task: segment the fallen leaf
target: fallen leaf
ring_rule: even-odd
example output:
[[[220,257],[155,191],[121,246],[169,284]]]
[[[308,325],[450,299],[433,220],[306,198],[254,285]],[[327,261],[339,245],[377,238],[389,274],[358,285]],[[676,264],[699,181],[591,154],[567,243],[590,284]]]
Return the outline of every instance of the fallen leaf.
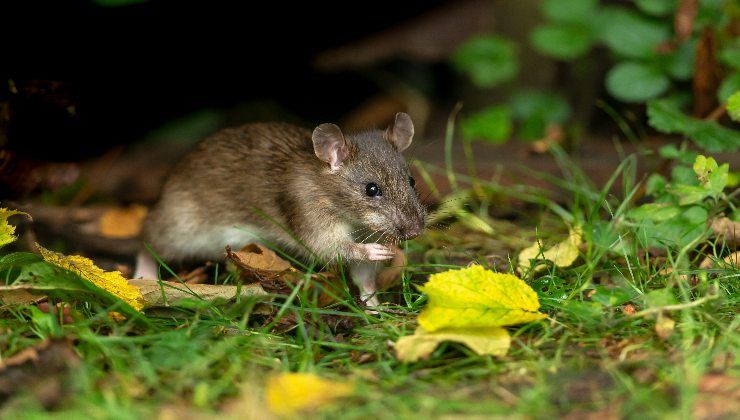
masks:
[[[62,268],[73,272],[82,278],[107,291],[116,296],[137,310],[141,310],[144,306],[145,302],[139,289],[129,284],[127,280],[117,271],[112,271],[106,272],[95,265],[90,259],[80,256],[68,256],[48,250],[37,244],[36,245],[40,254],[45,261]]]
[[[529,247],[524,249],[520,252],[518,257],[519,263],[518,269],[520,273],[524,273],[531,268],[531,260],[544,260],[553,262],[557,267],[569,267],[578,258],[579,252],[579,247],[583,242],[581,226],[576,226],[570,230],[568,238],[545,251],[539,240]],[[533,272],[538,272],[545,269],[546,265],[538,264],[533,267]]]
[[[351,383],[340,382],[323,379],[314,374],[308,373],[284,373],[268,378],[265,392],[268,407],[273,413],[283,416],[294,416],[303,411],[311,411],[326,405],[339,398],[351,395],[354,391],[355,385]]]
[[[655,327],[655,331],[658,336],[661,340],[665,340],[673,333],[675,326],[675,321],[668,316],[663,313],[664,312],[659,312],[656,320]]]
[[[522,280],[510,274],[495,273],[478,265],[474,265],[464,269],[448,271],[432,275],[427,283],[419,289],[429,297],[429,302],[420,315],[419,324],[427,331],[432,332],[445,328],[478,328],[497,327],[530,322],[544,318],[547,315],[537,312],[540,306],[536,293]]]
[[[308,274],[295,269],[286,261],[281,258],[273,251],[262,245],[254,243],[247,245],[238,252],[232,252],[230,248],[226,247],[226,257],[234,263],[243,275],[243,279],[252,281],[257,280],[266,292],[276,294],[289,295],[297,285],[311,289],[316,293],[316,305],[325,306],[335,302],[334,297],[326,290],[335,290],[337,295],[341,294],[341,284],[335,272],[324,272]]]
[[[740,223],[732,220],[726,217],[722,217],[711,221],[710,227],[714,233],[718,237],[722,238],[729,246],[735,246],[740,244]]]
[[[162,281],[161,283],[156,281],[145,279],[132,279],[127,282],[139,291],[143,302],[143,307],[165,306],[166,299],[166,306],[176,305],[181,299],[202,299],[208,301],[212,301],[216,299],[222,299],[229,300],[237,297],[266,296],[267,294],[259,284],[247,284],[239,286],[193,284],[183,285],[183,283]]]
[[[290,263],[281,258],[274,252],[261,244],[251,243],[243,247],[240,251],[232,252],[229,246],[226,250],[226,257],[234,262],[237,267],[243,270],[251,271],[258,275],[265,276],[277,276],[286,271],[291,269]]]
[[[10,210],[6,208],[0,208],[0,247],[4,246],[16,240],[18,236],[15,236],[15,226],[8,224],[8,218],[15,215],[23,215],[27,216],[31,220],[32,220],[31,216],[27,213],[20,211],[14,210]]]
[[[134,204],[127,208],[114,207],[106,210],[101,216],[99,222],[99,234],[104,237],[123,239],[137,237],[141,230],[143,222],[149,210],[145,206]]]
[[[449,341],[462,343],[479,355],[505,356],[510,345],[510,336],[506,330],[499,327],[477,328],[462,328],[442,329],[432,332],[428,332],[419,326],[413,335],[401,337],[395,344],[396,357],[403,362],[414,362],[428,357],[442,341]]]

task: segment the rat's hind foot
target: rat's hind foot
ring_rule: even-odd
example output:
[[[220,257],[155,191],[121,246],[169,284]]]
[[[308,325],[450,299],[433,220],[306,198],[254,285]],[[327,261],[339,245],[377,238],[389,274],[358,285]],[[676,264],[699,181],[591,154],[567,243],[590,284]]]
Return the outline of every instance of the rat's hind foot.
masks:
[[[385,246],[375,243],[368,244],[363,244],[365,251],[365,255],[368,261],[378,261],[389,260],[393,258],[394,254],[393,250]]]
[[[133,278],[138,278],[154,280],[158,280],[158,264],[149,252],[145,250],[141,250],[137,256],[135,272]]]

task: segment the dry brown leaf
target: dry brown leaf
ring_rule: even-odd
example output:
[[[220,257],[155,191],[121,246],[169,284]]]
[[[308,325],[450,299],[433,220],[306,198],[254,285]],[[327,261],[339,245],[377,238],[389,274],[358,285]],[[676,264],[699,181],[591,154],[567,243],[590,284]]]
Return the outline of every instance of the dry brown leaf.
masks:
[[[740,242],[740,222],[733,221],[725,216],[711,221],[710,227],[715,234],[726,242],[730,246],[737,246]]]
[[[162,281],[161,283],[156,281],[144,279],[133,279],[128,282],[138,288],[145,302],[144,307],[146,308],[156,306],[168,306],[174,304],[183,299],[199,299],[194,294],[207,301],[211,301],[217,299],[224,299],[229,300],[234,298],[238,295],[242,298],[254,296],[266,296],[267,294],[259,284],[246,284],[239,287],[235,286],[221,285],[204,285],[200,284],[186,285],[181,283]]]
[[[147,214],[148,210],[145,206],[134,204],[127,208],[115,207],[105,210],[101,216],[99,222],[99,233],[102,237],[124,239],[137,237],[141,230],[143,222]]]
[[[290,263],[279,257],[276,253],[260,244],[254,243],[250,243],[243,247],[240,251],[232,252],[229,246],[226,250],[226,257],[233,261],[239,269],[250,271],[262,276],[276,276],[291,269]]]
[[[266,292],[276,294],[289,295],[297,285],[312,289],[316,292],[316,302],[318,306],[325,306],[336,301],[326,290],[335,290],[339,293],[340,283],[336,274],[331,272],[312,273],[310,276],[294,268],[270,249],[256,243],[247,245],[238,252],[232,252],[230,248],[226,247],[226,257],[235,263],[241,272],[245,280],[256,280]]]

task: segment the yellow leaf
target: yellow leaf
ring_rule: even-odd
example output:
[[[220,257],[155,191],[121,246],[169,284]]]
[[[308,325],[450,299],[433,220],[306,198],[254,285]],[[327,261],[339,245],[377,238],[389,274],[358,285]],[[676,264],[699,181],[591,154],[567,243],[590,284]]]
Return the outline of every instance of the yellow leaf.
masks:
[[[108,238],[131,238],[136,237],[140,233],[143,223],[148,211],[147,207],[135,204],[127,208],[120,208],[116,207],[107,209],[101,216],[99,226],[99,231],[100,235]]]
[[[522,250],[519,255],[519,272],[524,274],[530,267],[530,260],[538,259],[542,259],[553,262],[557,267],[568,267],[576,260],[579,254],[579,247],[583,242],[582,229],[579,225],[570,230],[568,238],[564,241],[557,244],[551,248],[542,252],[543,247],[539,240],[529,247]],[[546,268],[541,264],[534,267],[534,272],[538,272]]]
[[[418,321],[426,331],[432,332],[445,328],[482,328],[506,326],[534,321],[544,318],[546,315],[537,312],[540,306],[536,294],[524,281],[510,274],[495,273],[478,265],[474,265],[465,269],[449,271],[432,275],[429,281],[419,289],[428,295],[429,302],[420,315]]]
[[[414,362],[422,358],[427,358],[442,341],[450,341],[462,343],[479,355],[485,355],[504,356],[510,345],[510,337],[507,331],[501,327],[479,328],[455,328],[441,329],[434,332],[428,332],[419,326],[413,335],[402,337],[394,344],[397,358],[404,362]]]
[[[95,265],[90,259],[80,256],[68,256],[48,250],[37,244],[36,245],[44,260],[59,267],[72,271],[84,279],[107,291],[116,296],[137,310],[141,310],[144,306],[145,302],[138,288],[129,284],[127,280],[117,271],[112,271],[106,272]]]
[[[266,398],[269,409],[276,414],[284,416],[294,416],[298,411],[313,410],[329,403],[338,398],[351,395],[355,388],[354,384],[327,380],[310,373],[284,373],[268,378],[266,390]]]
[[[24,212],[15,210],[10,210],[6,208],[0,208],[0,247],[11,243],[17,239],[17,236],[15,236],[15,226],[8,224],[8,218],[12,216],[21,214],[26,216],[31,219],[30,215]]]

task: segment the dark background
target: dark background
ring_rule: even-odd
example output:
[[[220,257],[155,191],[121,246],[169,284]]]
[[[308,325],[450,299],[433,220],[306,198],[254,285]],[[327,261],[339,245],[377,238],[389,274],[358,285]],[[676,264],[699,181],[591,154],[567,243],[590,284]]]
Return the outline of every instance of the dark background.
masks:
[[[442,1],[406,2],[382,0],[370,2],[257,2],[219,1],[202,2],[156,1],[110,8],[91,2],[19,2],[0,6],[0,25],[3,40],[0,52],[0,98],[9,99],[13,114],[7,132],[11,151],[41,159],[64,160],[92,157],[114,144],[131,142],[166,121],[201,108],[230,107],[243,101],[269,99],[309,122],[332,120],[376,91],[376,85],[357,72],[320,73],[313,68],[312,59],[317,53],[379,31],[438,6]],[[54,80],[53,86],[39,86],[37,80]],[[14,80],[16,95],[5,84],[5,80]]]

